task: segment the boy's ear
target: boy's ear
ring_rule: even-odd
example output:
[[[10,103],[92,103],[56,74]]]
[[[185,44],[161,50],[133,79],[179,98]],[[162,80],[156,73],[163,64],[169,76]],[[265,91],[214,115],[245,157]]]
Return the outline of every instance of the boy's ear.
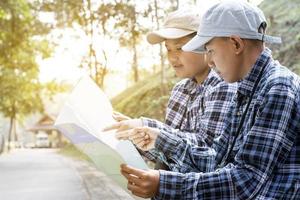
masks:
[[[243,40],[238,36],[234,35],[233,35],[229,37],[229,40],[233,46],[233,50],[234,49],[236,55],[240,54],[243,50],[245,46],[245,44]]]

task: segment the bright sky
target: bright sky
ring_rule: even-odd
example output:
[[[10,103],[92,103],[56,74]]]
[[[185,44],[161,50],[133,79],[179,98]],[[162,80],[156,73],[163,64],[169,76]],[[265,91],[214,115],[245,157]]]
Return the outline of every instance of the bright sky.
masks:
[[[55,42],[59,44],[55,49],[55,51],[52,57],[42,60],[38,58],[38,62],[40,66],[40,80],[43,82],[49,81],[55,79],[58,81],[66,81],[72,83],[76,83],[79,78],[86,73],[83,69],[79,68],[81,57],[86,54],[87,50],[88,40],[79,28],[74,30],[70,29],[66,30],[53,30],[49,37],[52,41],[55,37]],[[125,89],[128,85],[127,76],[130,69],[130,65],[132,56],[128,50],[124,48],[119,48],[118,44],[105,40],[99,36],[95,38],[96,44],[99,44],[96,49],[100,52],[103,47],[108,53],[109,61],[108,66],[118,71],[118,77],[107,76],[106,91],[110,97]],[[159,62],[157,47],[148,46],[146,42],[143,48],[146,49],[139,49],[139,52],[144,52],[144,54],[139,56],[139,67],[151,69],[149,68],[155,63],[159,64]],[[220,1],[218,0],[197,0],[197,8],[199,8],[199,12],[203,12],[212,5]],[[54,17],[48,14],[43,14],[39,17],[45,21],[51,21]],[[188,2],[183,0],[178,4],[182,7],[188,7],[184,2]],[[263,0],[251,0],[251,2],[258,4]],[[147,1],[137,1],[141,4],[147,3]]]

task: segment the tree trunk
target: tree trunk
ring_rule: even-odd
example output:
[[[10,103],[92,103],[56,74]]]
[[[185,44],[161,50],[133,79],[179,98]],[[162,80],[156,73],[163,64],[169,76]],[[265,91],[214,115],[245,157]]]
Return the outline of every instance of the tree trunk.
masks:
[[[13,134],[12,136],[13,128],[14,118],[12,117],[10,117],[10,122],[8,136],[8,143],[7,144],[8,146],[7,147],[9,152],[10,148],[12,139]]]
[[[19,141],[19,140],[17,132],[17,121],[14,117],[13,124],[13,130],[12,128],[13,133],[12,131],[13,136],[14,140],[13,138],[14,143],[14,147]]]
[[[134,38],[133,45],[133,62],[132,66],[134,82],[138,82],[139,80],[138,67],[137,56],[137,52],[135,39]]]
[[[135,30],[136,22],[136,13],[134,8],[134,16],[133,23],[131,28],[132,40],[133,56],[133,62],[132,66],[134,78],[134,82],[138,82],[139,80],[138,66],[137,53],[137,43],[135,34],[136,28]]]
[[[163,47],[161,43],[160,46],[160,50],[161,66],[161,84],[163,92],[164,94],[165,90],[165,66],[164,62]]]
[[[160,57],[161,73],[161,89],[163,95],[165,92],[165,61],[163,53],[163,46],[161,42],[160,45]],[[161,28],[160,27],[159,19],[158,14],[158,5],[157,0],[154,0],[155,13],[156,25],[157,29]]]
[[[92,8],[91,0],[86,0],[87,4],[87,5],[84,10],[84,14],[85,24],[84,29],[86,34],[89,38],[90,42],[89,43],[89,51],[87,60],[87,64],[89,72],[91,79],[92,77],[99,87],[104,88],[104,80],[108,70],[106,65],[107,63],[107,59],[105,54],[104,52],[105,65],[103,66],[98,60],[98,58],[94,48],[94,44],[93,41],[95,32],[94,28],[95,14]],[[106,35],[105,23],[103,21],[102,24],[101,24],[104,36]]]
[[[179,7],[179,0],[170,0],[171,4],[171,11],[174,11],[178,9]],[[196,6],[196,0],[195,0],[193,2]]]
[[[4,151],[5,141],[4,135],[0,133],[0,154]]]
[[[93,72],[93,68],[95,69],[95,66],[93,66],[93,61],[94,55],[93,57],[94,52],[93,47],[93,33],[94,35],[93,28],[93,15],[91,7],[91,0],[87,0],[88,5],[88,9],[89,15],[88,22],[87,26],[88,26],[87,30],[87,34],[90,36],[89,53],[89,62],[88,66],[89,64],[90,74],[91,76],[95,76],[95,72],[96,73],[94,70],[94,74]]]

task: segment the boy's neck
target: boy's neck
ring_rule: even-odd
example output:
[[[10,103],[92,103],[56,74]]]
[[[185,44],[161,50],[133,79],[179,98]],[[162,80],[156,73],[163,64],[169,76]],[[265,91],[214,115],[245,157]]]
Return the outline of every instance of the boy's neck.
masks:
[[[200,73],[195,76],[195,80],[197,81],[197,84],[201,84],[206,80],[209,73],[211,69],[209,67],[207,70]]]
[[[247,52],[244,57],[244,61],[242,65],[243,67],[243,71],[241,76],[242,80],[250,72],[257,60],[260,56],[264,49],[265,48],[264,45],[263,45],[255,48],[253,48],[248,51]]]

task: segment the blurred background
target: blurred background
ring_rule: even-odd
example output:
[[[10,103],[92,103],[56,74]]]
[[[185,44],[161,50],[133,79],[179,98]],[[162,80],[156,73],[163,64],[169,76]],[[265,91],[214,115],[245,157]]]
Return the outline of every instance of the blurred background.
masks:
[[[165,48],[161,45],[151,45],[146,42],[146,33],[162,26],[166,14],[179,8],[190,7],[201,12],[220,0],[167,0],[163,1],[153,0],[149,1],[127,0],[0,0],[0,152],[7,153],[13,149],[28,149],[51,148],[60,149],[59,153],[73,157],[79,157],[84,160],[89,160],[73,148],[65,138],[52,125],[65,99],[80,77],[88,73],[111,99],[115,110],[132,117],[145,116],[163,120],[166,105],[171,88],[178,80],[167,62]],[[271,46],[275,59],[300,75],[300,0],[247,0],[258,6],[264,11],[269,24],[268,32],[272,35],[282,36],[283,44]]]

